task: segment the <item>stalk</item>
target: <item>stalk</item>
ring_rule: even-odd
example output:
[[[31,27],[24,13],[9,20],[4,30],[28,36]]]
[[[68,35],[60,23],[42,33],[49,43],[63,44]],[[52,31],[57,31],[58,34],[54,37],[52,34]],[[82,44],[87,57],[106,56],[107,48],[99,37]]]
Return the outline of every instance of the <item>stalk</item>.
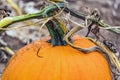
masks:
[[[58,6],[61,8],[65,8],[64,11],[75,17],[85,20],[85,19],[87,15],[85,13],[79,12],[72,10],[67,4],[67,6],[63,3],[58,3],[57,5],[59,6],[54,5],[48,6],[43,9],[40,11],[36,13],[23,15],[14,17],[7,17],[1,20],[0,23],[0,28],[4,28],[8,26],[13,23],[22,21],[30,19],[41,18],[46,18],[47,14],[52,11],[56,11],[59,10]],[[91,19],[91,20],[102,27],[107,28],[107,27],[111,27],[111,26],[101,21],[102,20],[99,21],[95,19]],[[108,30],[117,34],[120,34],[120,30],[115,28],[111,28],[113,29],[108,29]]]
[[[66,45],[66,42],[62,39],[64,38],[64,34],[65,34],[60,25],[60,24],[57,19],[54,19],[46,23],[46,25],[50,34],[51,38],[50,42],[52,45],[53,46],[58,46],[61,45],[59,46]]]

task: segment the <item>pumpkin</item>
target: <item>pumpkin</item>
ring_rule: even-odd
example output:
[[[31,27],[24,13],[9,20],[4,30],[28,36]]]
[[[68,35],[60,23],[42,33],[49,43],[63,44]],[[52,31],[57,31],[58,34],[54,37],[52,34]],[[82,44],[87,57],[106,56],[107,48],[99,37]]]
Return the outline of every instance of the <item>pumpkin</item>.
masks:
[[[15,55],[13,56],[12,57],[6,67],[2,75],[2,80],[112,80],[111,74],[106,58],[100,53],[96,51],[93,51],[87,54],[80,51],[68,45],[67,44],[63,39],[65,35],[66,32],[65,31],[60,24],[60,22],[56,19],[54,17],[54,19],[47,22],[46,25],[50,34],[50,37],[48,37],[39,41],[39,40],[27,45],[21,49],[17,51]],[[92,42],[85,38],[77,36],[74,36],[72,40],[74,44],[82,48],[86,48],[94,46],[94,45]],[[51,40],[50,38],[51,36]],[[48,41],[49,39],[49,43]]]
[[[54,46],[54,47],[49,43],[45,41],[48,39],[45,39],[41,41],[36,41],[24,47],[18,51],[17,52],[11,59],[7,65],[6,69],[4,71],[2,76],[2,80],[112,80],[110,70],[107,62],[104,56],[100,53],[96,51],[91,52],[87,54],[84,53],[75,49],[68,45],[62,46]],[[94,46],[94,44],[85,38],[77,36],[74,36],[73,39],[73,44],[77,45],[83,48]]]

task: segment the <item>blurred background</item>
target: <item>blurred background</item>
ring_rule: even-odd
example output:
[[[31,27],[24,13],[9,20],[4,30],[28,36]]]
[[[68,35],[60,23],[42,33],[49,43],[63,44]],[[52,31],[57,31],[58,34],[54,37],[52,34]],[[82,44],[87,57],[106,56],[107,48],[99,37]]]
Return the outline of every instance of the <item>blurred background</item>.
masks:
[[[86,7],[94,8],[98,8],[100,10],[101,16],[101,17],[104,21],[106,23],[112,26],[120,26],[120,0],[67,0],[72,8],[77,11],[81,11],[81,8]],[[50,34],[46,31],[48,30],[44,27],[42,30],[41,34],[40,35],[39,28],[40,27],[33,27],[36,26],[40,26],[38,25],[32,25],[22,28],[20,28],[12,30],[8,30],[4,32],[0,33],[0,43],[4,43],[5,44],[15,52],[16,51],[20,48],[29,43],[37,39],[39,39],[44,36],[48,36]],[[0,8],[6,8],[12,11],[10,14],[10,16],[14,16],[22,14],[19,12],[15,12],[17,11],[12,7],[8,1],[12,1],[16,3],[19,7],[23,15],[24,14],[32,13],[34,12],[38,12],[40,10],[41,6],[44,6],[44,1],[38,0],[0,0]],[[116,34],[106,30],[100,30],[100,31],[105,38],[112,41],[116,46],[120,53],[120,35]],[[9,59],[8,57],[6,61],[0,62],[0,72],[1,74],[3,70],[5,65]],[[25,25],[25,23],[24,22],[20,22],[12,25],[10,27],[18,26],[19,27]],[[83,35],[84,36],[87,32],[86,28],[81,31],[77,33],[81,35]],[[37,21],[35,19],[31,21],[33,22]],[[80,19],[76,19],[74,20],[78,20]],[[92,34],[91,35],[92,37]]]

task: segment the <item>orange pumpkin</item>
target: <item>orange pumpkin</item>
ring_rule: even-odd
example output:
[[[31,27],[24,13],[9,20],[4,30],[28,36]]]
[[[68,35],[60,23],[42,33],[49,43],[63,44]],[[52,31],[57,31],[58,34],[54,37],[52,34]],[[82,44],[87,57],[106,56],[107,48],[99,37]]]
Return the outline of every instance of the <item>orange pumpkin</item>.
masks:
[[[26,46],[21,49],[12,57],[3,73],[2,78],[2,80],[112,80],[110,70],[107,62],[105,58],[101,53],[94,51],[87,54],[86,54],[75,49],[67,45],[65,46],[54,46],[56,47],[50,46],[52,45],[44,40],[41,41],[36,41]],[[77,45],[83,48],[94,46],[94,44],[85,38],[80,37],[76,36],[78,37],[74,37],[74,39],[73,44]]]

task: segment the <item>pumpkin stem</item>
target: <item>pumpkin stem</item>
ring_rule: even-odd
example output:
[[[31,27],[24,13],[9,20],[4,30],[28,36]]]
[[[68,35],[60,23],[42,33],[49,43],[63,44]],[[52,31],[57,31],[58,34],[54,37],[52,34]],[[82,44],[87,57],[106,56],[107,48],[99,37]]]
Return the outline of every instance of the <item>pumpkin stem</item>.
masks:
[[[63,40],[64,36],[64,31],[62,29],[58,20],[54,18],[54,19],[47,22],[46,25],[49,31],[51,38],[50,43],[54,46],[56,46],[61,45],[59,46],[63,45],[66,45],[66,42]]]

